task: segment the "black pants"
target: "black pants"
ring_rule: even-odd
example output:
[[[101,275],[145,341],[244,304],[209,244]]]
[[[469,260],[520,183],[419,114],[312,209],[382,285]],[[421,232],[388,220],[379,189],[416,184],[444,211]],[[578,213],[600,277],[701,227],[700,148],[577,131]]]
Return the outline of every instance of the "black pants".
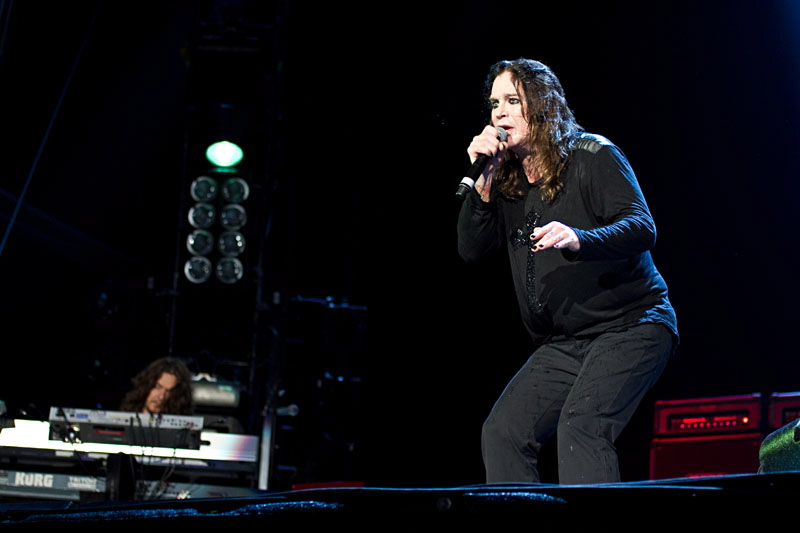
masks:
[[[484,423],[482,433],[482,447],[487,483],[514,482],[539,482],[538,458],[542,445],[556,432],[559,484],[619,482],[619,467],[614,442],[629,421],[646,392],[656,383],[675,348],[675,340],[666,327],[656,324],[640,324],[623,331],[606,333],[590,339],[572,339],[549,343],[539,347],[507,385]]]

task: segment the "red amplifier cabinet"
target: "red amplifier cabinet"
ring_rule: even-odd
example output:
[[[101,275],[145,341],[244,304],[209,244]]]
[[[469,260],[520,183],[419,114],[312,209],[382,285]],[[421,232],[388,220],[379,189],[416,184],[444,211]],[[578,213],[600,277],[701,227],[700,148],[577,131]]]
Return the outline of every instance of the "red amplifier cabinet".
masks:
[[[769,396],[767,420],[769,432],[782,428],[786,425],[800,418],[800,392],[787,392],[785,393],[773,393]]]
[[[726,396],[693,399],[663,400],[655,402],[654,417],[654,436],[670,436],[752,432],[761,430],[762,414],[762,401],[761,394],[756,393],[748,395]]]
[[[764,436],[760,433],[732,434],[686,437],[658,438],[652,439],[650,453],[650,470],[649,475],[651,480],[674,478],[716,476],[723,475],[757,473],[759,466],[759,451]]]

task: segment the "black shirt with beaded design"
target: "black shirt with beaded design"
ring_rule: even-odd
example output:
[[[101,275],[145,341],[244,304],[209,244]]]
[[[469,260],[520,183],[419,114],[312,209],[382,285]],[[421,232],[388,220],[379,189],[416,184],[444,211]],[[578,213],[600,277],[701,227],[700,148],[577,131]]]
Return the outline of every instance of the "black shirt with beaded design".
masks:
[[[667,284],[655,266],[650,251],[656,243],[656,227],[636,177],[626,157],[618,147],[602,136],[584,133],[574,143],[561,177],[564,186],[552,203],[543,202],[536,183],[529,186],[524,198],[511,201],[493,193],[491,202],[482,202],[474,189],[464,200],[458,218],[458,250],[462,259],[468,262],[480,261],[504,247],[508,252],[515,289],[524,325],[536,344],[559,337],[587,337],[639,323],[652,322],[663,324],[678,338],[676,314],[669,300]],[[534,226],[541,226],[555,220],[574,228],[580,242],[579,253],[553,248],[532,253],[530,237]]]

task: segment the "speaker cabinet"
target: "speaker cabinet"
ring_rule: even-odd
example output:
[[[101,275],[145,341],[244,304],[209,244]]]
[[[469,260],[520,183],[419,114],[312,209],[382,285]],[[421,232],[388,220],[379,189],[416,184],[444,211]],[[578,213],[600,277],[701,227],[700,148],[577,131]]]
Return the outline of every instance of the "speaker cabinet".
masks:
[[[757,473],[759,466],[759,451],[763,437],[760,433],[729,434],[705,436],[659,438],[652,439],[650,453],[650,479],[667,479],[671,478],[716,476],[720,475]]]

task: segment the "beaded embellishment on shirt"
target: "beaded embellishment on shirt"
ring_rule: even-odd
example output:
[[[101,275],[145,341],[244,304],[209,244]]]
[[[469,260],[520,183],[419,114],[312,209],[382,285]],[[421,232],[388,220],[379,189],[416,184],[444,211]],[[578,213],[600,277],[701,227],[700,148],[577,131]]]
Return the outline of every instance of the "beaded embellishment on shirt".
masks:
[[[516,230],[512,231],[509,237],[510,242],[514,250],[517,250],[522,247],[527,245],[530,246],[530,242],[529,233],[526,234],[522,228],[517,228]]]
[[[525,228],[518,228],[512,231],[509,237],[510,242],[514,250],[517,250],[525,245],[528,249],[526,283],[528,307],[532,313],[537,312],[541,310],[541,305],[538,300],[535,289],[535,255],[532,250],[532,244],[530,238],[534,228],[538,223],[541,217],[533,208],[526,216]]]
[[[528,250],[526,283],[527,301],[530,312],[535,313],[540,311],[542,306],[537,297],[535,286],[535,255],[532,249],[530,238],[534,228],[540,220],[540,216],[533,208],[528,214],[526,218],[526,234],[528,238]]]
[[[533,210],[531,210],[526,217],[526,221],[525,228],[518,228],[512,231],[509,237],[509,241],[515,251],[524,246],[531,247],[530,236],[534,228],[540,219],[540,215]]]

